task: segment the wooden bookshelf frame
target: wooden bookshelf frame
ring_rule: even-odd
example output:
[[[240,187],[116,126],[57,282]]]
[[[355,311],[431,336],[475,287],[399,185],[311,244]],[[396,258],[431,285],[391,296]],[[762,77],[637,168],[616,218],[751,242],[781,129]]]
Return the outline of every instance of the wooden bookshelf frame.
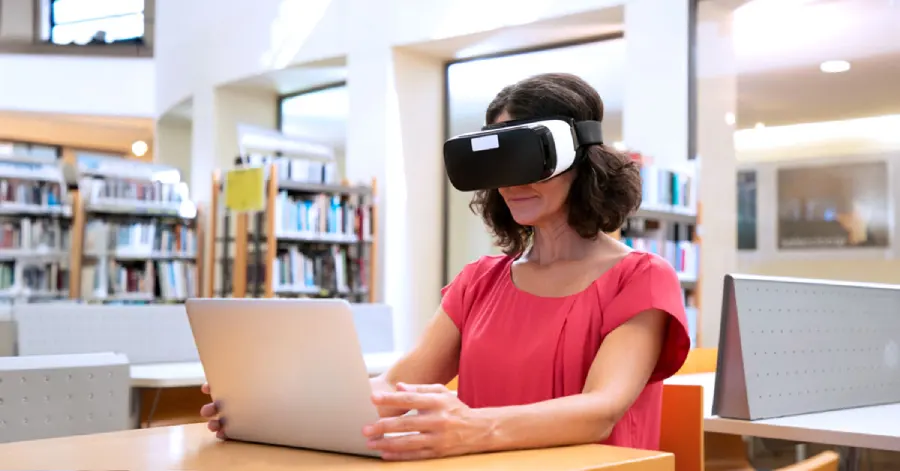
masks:
[[[68,189],[72,196],[72,208],[71,241],[69,264],[69,299],[76,300],[81,300],[82,286],[82,268],[84,264],[84,252],[85,232],[87,225],[88,213],[84,197],[81,193],[80,188]],[[193,258],[179,258],[193,264],[194,280],[195,278],[194,293],[189,293],[187,298],[202,296],[203,292],[202,263],[204,262],[205,246],[203,239],[204,231],[202,220],[204,211],[198,207],[195,217],[191,219],[180,219],[174,227],[188,226],[193,228],[196,244]],[[62,148],[62,160],[67,164],[77,167],[76,151],[82,149]],[[177,251],[183,249],[180,232],[176,231],[175,234]],[[158,302],[157,298],[153,297],[150,303]],[[152,262],[156,259],[148,258],[146,262]],[[156,280],[153,280],[153,287],[156,288]],[[151,220],[159,220],[155,217],[150,217]]]
[[[213,172],[211,199],[209,213],[207,220],[209,236],[209,240],[202,239],[204,244],[208,244],[209,249],[208,252],[204,251],[204,269],[201,275],[204,285],[202,296],[208,298],[214,297],[216,264],[216,251],[218,232],[218,210],[220,203],[220,194],[222,186],[221,172],[217,170]]]
[[[273,268],[276,259],[278,244],[275,212],[276,202],[279,192],[279,180],[277,166],[270,165],[266,182],[264,215],[265,245],[263,283],[264,288],[262,294],[266,298],[275,298],[275,282]],[[247,270],[249,266],[249,245],[250,213],[239,213],[234,215],[236,227],[234,238],[234,257],[231,267],[231,276],[232,284],[231,295],[236,298],[243,298],[247,296]],[[210,215],[211,224],[210,235],[212,241],[207,268],[205,294],[210,297],[215,297],[215,276],[219,246],[216,241],[218,224],[223,210],[220,206],[222,186],[222,172],[217,170],[212,177],[213,194]],[[372,178],[369,195],[371,207],[371,220],[372,236],[369,242],[369,266],[367,276],[368,302],[375,303],[377,298],[378,240],[378,214],[376,200],[376,179]],[[349,187],[345,181],[342,186]]]

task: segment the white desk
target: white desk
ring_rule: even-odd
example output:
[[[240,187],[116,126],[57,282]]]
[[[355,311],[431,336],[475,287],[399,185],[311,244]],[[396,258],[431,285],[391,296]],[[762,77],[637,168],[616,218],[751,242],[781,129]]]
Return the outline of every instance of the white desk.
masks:
[[[674,376],[666,380],[666,384],[679,384],[698,385],[703,387],[704,403],[704,431],[717,433],[832,445],[893,451],[900,451],[900,403],[841,410],[754,421],[735,420],[721,418],[712,414],[712,407],[715,385],[715,373]]]
[[[205,381],[204,371],[200,362],[188,362],[186,363],[165,363],[132,365],[130,369],[132,387],[139,388],[171,388],[201,386]],[[371,376],[382,374],[401,357],[401,352],[385,352],[364,355],[368,371]]]

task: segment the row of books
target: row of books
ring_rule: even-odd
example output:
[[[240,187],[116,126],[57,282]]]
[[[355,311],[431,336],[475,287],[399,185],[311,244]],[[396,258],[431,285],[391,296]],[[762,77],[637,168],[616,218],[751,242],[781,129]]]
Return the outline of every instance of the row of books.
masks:
[[[696,243],[686,240],[671,240],[648,237],[623,237],[622,242],[634,249],[660,255],[668,261],[675,269],[679,273],[685,277],[695,279],[697,275],[699,266],[699,247]]]
[[[37,206],[60,206],[62,203],[62,189],[60,183],[56,182],[30,180],[24,179],[18,179],[0,178],[0,202],[5,202]]]
[[[114,201],[135,201],[147,203],[173,204],[188,200],[187,186],[184,182],[166,183],[159,181],[150,181],[135,179],[104,177],[106,178],[91,177],[80,180],[80,189],[87,201],[95,202]]]
[[[12,263],[4,263],[0,262],[0,291],[9,290],[15,286],[15,265]]]
[[[31,264],[21,267],[18,274],[14,263],[0,263],[0,290],[6,290],[14,288],[45,293],[68,291],[68,284],[69,280],[68,271],[64,266],[57,262],[55,263]]]
[[[337,294],[361,293],[365,291],[366,272],[363,268],[365,257],[355,256],[350,255],[347,248],[332,246],[329,251],[315,255],[304,254],[295,247],[291,247],[286,251],[279,254],[275,259],[273,267],[276,293],[285,294],[317,294],[321,291]]]
[[[195,231],[189,226],[177,224],[165,224],[158,222],[117,223],[97,219],[93,219],[85,226],[85,242],[84,247],[85,253],[95,255],[112,251],[129,254],[144,254],[149,255],[153,253],[174,254],[194,254],[197,246]]]
[[[90,265],[82,267],[82,299],[92,300],[122,297],[129,297],[133,299],[151,301],[157,298],[168,301],[180,301],[197,295],[197,283],[195,270],[192,264],[179,261],[146,261],[141,263],[124,263],[110,262],[106,264]]]
[[[280,180],[319,184],[338,184],[337,164],[333,162],[327,162],[317,161],[299,158],[291,158],[282,157],[273,159],[272,163],[277,169],[277,174]]]
[[[58,220],[23,218],[16,221],[0,222],[0,249],[18,249],[34,251],[67,251],[70,246],[70,232],[67,225]]]
[[[361,204],[359,197],[320,194],[312,196],[293,195],[283,191],[276,197],[275,216],[275,226],[279,234],[309,234],[313,236],[334,235],[354,240],[361,239],[370,239],[372,235],[372,212],[370,204]]]
[[[662,208],[673,207],[686,210],[694,207],[695,190],[693,179],[690,175],[669,170],[651,165],[641,167],[643,206],[653,208]]]

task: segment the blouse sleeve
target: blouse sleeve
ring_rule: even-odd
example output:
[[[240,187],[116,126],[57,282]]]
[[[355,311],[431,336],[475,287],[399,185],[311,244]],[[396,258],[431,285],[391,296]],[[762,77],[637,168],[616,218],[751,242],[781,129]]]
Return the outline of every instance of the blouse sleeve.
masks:
[[[663,345],[657,365],[650,378],[650,382],[662,381],[677,372],[685,361],[690,349],[690,343],[681,285],[676,272],[670,264],[658,256],[648,255],[639,260],[633,272],[623,280],[623,287],[605,310],[601,333],[603,337],[640,313],[652,309],[657,309],[667,314],[669,319]]]
[[[442,296],[441,307],[443,311],[447,314],[461,332],[468,316],[471,307],[472,299],[471,291],[470,287],[473,275],[479,262],[475,261],[468,264],[463,268],[451,282],[442,288],[441,292]]]

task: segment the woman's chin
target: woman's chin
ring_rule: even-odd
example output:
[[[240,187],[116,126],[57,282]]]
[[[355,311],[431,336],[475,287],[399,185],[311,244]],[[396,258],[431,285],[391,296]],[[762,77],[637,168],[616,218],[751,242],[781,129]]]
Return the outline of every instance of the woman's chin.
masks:
[[[512,216],[515,222],[520,225],[525,226],[535,226],[539,219],[539,215],[535,214],[520,214],[516,212],[512,212]]]

